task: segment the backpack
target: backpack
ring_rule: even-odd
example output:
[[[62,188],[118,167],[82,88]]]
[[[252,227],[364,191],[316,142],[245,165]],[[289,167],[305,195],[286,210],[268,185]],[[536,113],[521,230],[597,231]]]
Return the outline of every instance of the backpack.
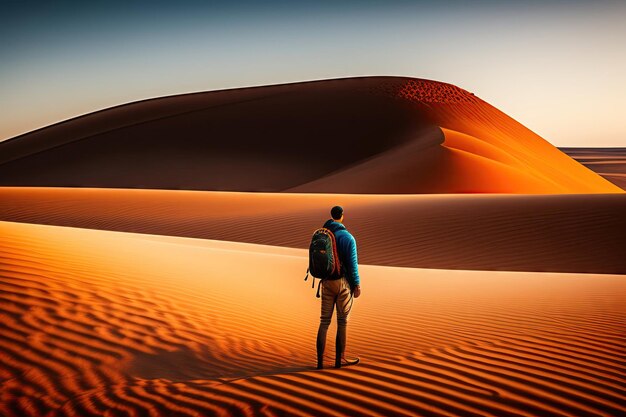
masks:
[[[313,278],[312,283],[312,289],[315,285],[315,277],[320,279],[316,296],[318,299],[320,296],[320,285],[323,280],[331,280],[338,279],[341,275],[341,266],[338,254],[335,236],[328,228],[320,228],[315,231],[311,240],[309,251],[309,266],[304,280],[306,281],[310,273]]]

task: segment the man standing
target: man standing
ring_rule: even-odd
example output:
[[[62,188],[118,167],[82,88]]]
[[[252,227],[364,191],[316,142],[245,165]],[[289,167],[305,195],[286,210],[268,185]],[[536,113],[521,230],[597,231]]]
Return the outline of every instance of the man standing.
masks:
[[[341,275],[339,279],[322,281],[321,317],[317,337],[317,368],[322,369],[327,332],[330,324],[335,306],[337,311],[337,325],[335,367],[354,365],[359,363],[359,358],[351,359],[346,359],[345,352],[347,333],[347,324],[354,299],[359,297],[361,293],[356,242],[353,236],[347,230],[343,224],[343,207],[336,206],[331,209],[332,219],[327,220],[323,227],[328,229],[334,234],[341,267]]]

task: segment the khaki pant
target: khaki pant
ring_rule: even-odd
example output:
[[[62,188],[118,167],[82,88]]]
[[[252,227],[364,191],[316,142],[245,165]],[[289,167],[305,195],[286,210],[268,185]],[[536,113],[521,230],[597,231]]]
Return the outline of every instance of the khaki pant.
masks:
[[[349,284],[345,277],[335,280],[322,280],[321,311],[320,324],[325,325],[330,325],[335,307],[337,311],[337,319],[338,325],[346,325],[349,317],[353,302],[353,298]]]
[[[336,343],[335,366],[338,367],[343,356],[346,344],[347,332],[347,325],[354,299],[348,282],[345,277],[335,280],[326,280],[322,282],[321,310],[320,323],[317,336],[317,365],[320,370],[323,366],[323,360],[325,348],[327,332],[332,319],[333,310],[337,309],[337,328]]]

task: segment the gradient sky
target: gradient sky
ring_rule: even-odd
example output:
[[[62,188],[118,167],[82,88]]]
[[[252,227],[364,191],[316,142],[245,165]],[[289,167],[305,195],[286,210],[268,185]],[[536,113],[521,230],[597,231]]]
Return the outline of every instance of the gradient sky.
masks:
[[[364,75],[401,75],[445,81],[475,93],[557,146],[626,146],[626,11],[626,2],[588,1],[481,1],[477,2],[377,1],[311,2],[284,1],[214,2],[146,2],[134,1],[36,2],[4,0],[0,15],[0,141],[81,114],[128,102],[165,95],[246,86]]]

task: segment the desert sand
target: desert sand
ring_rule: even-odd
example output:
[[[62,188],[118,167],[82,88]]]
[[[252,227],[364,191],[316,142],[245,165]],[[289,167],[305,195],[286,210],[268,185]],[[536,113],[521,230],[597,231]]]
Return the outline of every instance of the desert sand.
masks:
[[[0,414],[7,416],[78,415],[338,415],[620,415],[626,413],[625,317],[626,283],[623,275],[451,271],[362,265],[364,295],[356,301],[349,329],[349,352],[362,358],[363,364],[347,369],[312,371],[318,302],[303,275],[307,260],[305,250],[240,243],[4,222],[0,222],[1,287]],[[334,341],[329,340],[330,357]]]
[[[234,191],[359,193],[624,193],[620,188],[578,163],[524,126],[471,93],[447,83],[403,77],[361,77],[196,93],[139,101],[88,114],[19,136],[0,143],[0,185],[21,186],[187,189]]]
[[[623,154],[566,151],[577,161],[475,95],[451,84],[403,77],[363,77],[178,95],[126,104],[71,119],[0,143],[0,417],[102,416],[455,415],[624,415],[626,402],[626,193],[621,189]],[[345,223],[357,238],[364,295],[356,301],[348,332],[348,354],[362,357],[358,367],[313,371],[320,303],[305,276],[309,238],[337,203],[345,207]],[[328,366],[334,353],[333,336],[328,338]]]
[[[561,148],[559,149],[586,167],[592,170],[621,188],[626,190],[626,148]]]
[[[0,187],[0,220],[233,241],[307,249],[313,231],[327,219],[329,208],[338,203],[346,208],[346,225],[357,237],[360,261],[367,264],[427,268],[606,273],[626,273],[624,250],[626,244],[626,194],[542,195],[378,195],[255,193],[145,190]]]

